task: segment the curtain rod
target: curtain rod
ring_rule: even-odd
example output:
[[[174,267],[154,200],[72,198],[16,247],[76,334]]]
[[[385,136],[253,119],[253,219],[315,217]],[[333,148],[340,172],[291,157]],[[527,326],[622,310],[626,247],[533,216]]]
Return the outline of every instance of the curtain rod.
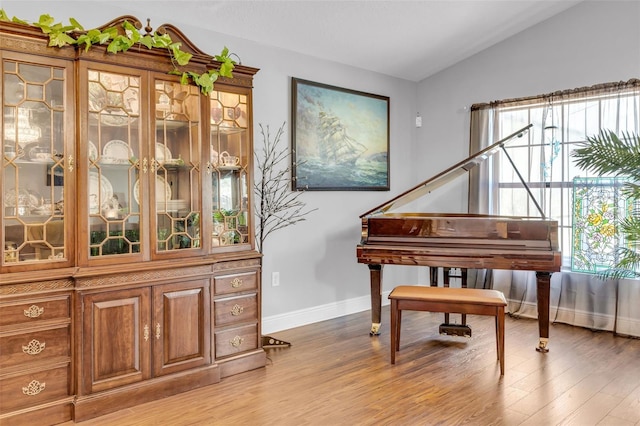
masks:
[[[476,103],[471,106],[471,110],[478,110],[498,107],[513,106],[520,104],[528,104],[546,101],[550,99],[557,98],[570,97],[576,95],[584,95],[591,92],[595,95],[609,92],[635,88],[640,88],[640,79],[634,78],[627,81],[614,82],[610,83],[604,83],[586,87],[557,91],[546,94],[526,97],[498,100],[486,103]]]

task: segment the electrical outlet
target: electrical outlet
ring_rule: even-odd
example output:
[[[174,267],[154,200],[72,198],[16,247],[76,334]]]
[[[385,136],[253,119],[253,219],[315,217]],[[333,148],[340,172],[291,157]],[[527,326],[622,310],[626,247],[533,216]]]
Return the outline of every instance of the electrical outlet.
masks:
[[[280,285],[280,276],[279,272],[272,272],[272,286],[275,287]]]

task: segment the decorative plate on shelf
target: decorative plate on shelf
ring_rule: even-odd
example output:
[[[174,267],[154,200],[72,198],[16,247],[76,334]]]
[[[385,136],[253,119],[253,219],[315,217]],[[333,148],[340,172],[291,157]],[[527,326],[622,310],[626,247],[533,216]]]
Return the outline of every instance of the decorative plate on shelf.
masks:
[[[166,163],[171,164],[172,159],[172,155],[170,151],[164,144],[160,143],[156,143],[155,153],[155,157],[156,161],[160,164],[162,164]]]
[[[100,118],[100,124],[111,127],[120,127],[132,124],[137,120],[137,116],[139,112],[139,88],[133,87],[129,84],[129,76],[101,73],[100,82],[96,81],[90,81],[88,85],[89,87],[88,96],[90,117],[95,124]]]
[[[94,172],[89,172],[89,201],[90,213],[94,214],[99,213],[101,204],[110,201],[113,196],[113,188],[111,182],[104,176]]]
[[[160,176],[156,176],[156,203],[163,203],[167,200],[171,200],[172,193],[171,188],[164,178]],[[140,204],[139,197],[139,191],[140,181],[141,180],[137,179],[134,185],[134,198],[137,203]]]
[[[88,154],[89,158],[91,161],[95,161],[98,157],[98,152],[97,148],[93,142],[89,141],[88,144]]]
[[[103,157],[102,161],[105,163],[122,164],[129,164],[129,159],[133,156],[133,152],[130,147],[127,143],[121,140],[113,140],[104,145],[103,152]]]

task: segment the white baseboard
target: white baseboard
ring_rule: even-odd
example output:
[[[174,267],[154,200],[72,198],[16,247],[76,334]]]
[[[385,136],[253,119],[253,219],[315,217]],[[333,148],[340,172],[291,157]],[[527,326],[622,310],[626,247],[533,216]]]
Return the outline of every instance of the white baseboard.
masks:
[[[263,318],[262,325],[262,334],[269,334],[284,330],[306,325],[339,317],[371,309],[371,300],[370,296],[364,296],[355,298],[295,311]],[[388,297],[390,291],[382,293],[382,306],[389,304]]]
[[[556,306],[550,306],[550,322],[562,323],[594,330],[609,331],[613,331],[615,316],[602,313],[594,313],[578,310],[573,310],[565,308],[559,308]],[[635,318],[618,316],[616,327],[617,334],[640,337],[640,318]],[[535,319],[537,318],[537,304],[525,302],[521,306],[518,316]],[[517,301],[512,301],[516,306],[521,302]]]
[[[599,313],[593,313],[577,310],[574,312],[570,310],[560,308],[555,318],[556,322],[559,322],[594,330],[609,331],[613,331],[614,325],[618,334],[640,337],[640,319],[620,316],[618,316],[616,324],[614,315],[610,315]],[[555,320],[552,316],[551,321]]]
[[[327,320],[371,309],[370,295],[332,303],[263,318],[262,327],[262,334],[268,334]],[[557,308],[554,305],[551,309],[551,321],[570,323],[564,319],[572,319],[571,324],[582,327],[612,331],[613,327],[613,317],[601,314],[595,315],[595,322],[591,314],[583,312],[573,312],[561,308],[556,317],[555,312]],[[617,332],[621,334],[640,337],[640,319],[624,317],[618,317]],[[522,317],[537,318],[536,304],[526,304]],[[382,293],[382,306],[389,304],[388,296],[390,291]],[[605,326],[601,327],[593,326],[594,322]]]

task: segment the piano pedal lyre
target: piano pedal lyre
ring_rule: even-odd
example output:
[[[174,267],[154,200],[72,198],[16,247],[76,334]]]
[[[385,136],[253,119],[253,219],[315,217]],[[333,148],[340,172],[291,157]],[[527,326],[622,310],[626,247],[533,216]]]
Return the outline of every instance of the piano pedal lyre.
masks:
[[[445,312],[444,319],[446,321],[439,326],[439,335],[445,335],[465,337],[470,338],[472,334],[471,327],[466,324],[466,314],[461,315],[462,324],[449,323],[450,314]],[[461,288],[467,288],[467,268],[458,268],[456,272],[452,271],[452,268],[446,267],[443,270],[443,287],[449,287],[451,277],[452,278],[457,278],[461,280]],[[437,269],[432,267],[432,285],[437,286]]]
[[[472,333],[471,329],[468,325],[464,324],[454,324],[444,323],[439,326],[439,333],[442,335],[447,335],[465,337],[471,337]]]

